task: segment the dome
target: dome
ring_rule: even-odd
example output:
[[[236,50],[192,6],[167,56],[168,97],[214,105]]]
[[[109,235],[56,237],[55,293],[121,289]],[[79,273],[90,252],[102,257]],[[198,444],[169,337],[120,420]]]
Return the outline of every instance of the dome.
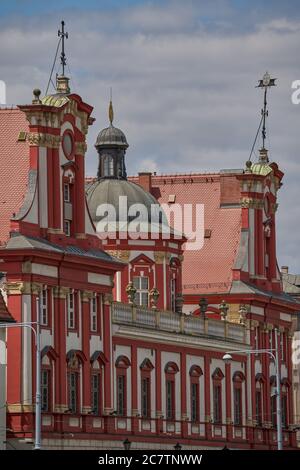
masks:
[[[95,145],[96,148],[109,147],[115,147],[126,148],[129,146],[128,145],[125,134],[119,129],[115,127],[111,124],[110,126],[100,131],[100,132],[97,137]]]
[[[91,217],[94,223],[97,223],[101,218],[96,213],[99,206],[103,204],[110,204],[115,207],[116,212],[117,222],[127,222],[134,218],[128,214],[128,210],[125,212],[119,210],[119,196],[127,196],[127,205],[128,209],[134,204],[142,204],[146,209],[148,214],[147,219],[143,216],[143,222],[148,222],[151,218],[151,210],[160,212],[160,206],[156,199],[151,194],[147,192],[139,185],[126,180],[112,179],[101,179],[94,182],[89,185],[86,192],[87,196],[87,201]]]
[[[156,199],[139,185],[126,180],[116,179],[106,179],[104,178],[89,184],[86,191],[87,201],[91,217],[96,227],[98,222],[104,217],[106,211],[105,204],[110,204],[115,208],[116,214],[116,219],[109,213],[107,221],[111,223],[109,227],[113,226],[123,232],[122,226],[126,232],[127,230],[126,222],[130,222],[138,217],[138,221],[141,225],[140,232],[149,232],[151,222],[151,230],[160,232],[165,229],[170,230],[166,216]],[[127,207],[125,206],[124,210],[120,209],[120,196],[127,196]],[[97,215],[97,209],[102,205],[101,216]],[[140,204],[144,207],[132,207],[134,204]],[[131,206],[132,208],[131,212],[128,212]]]

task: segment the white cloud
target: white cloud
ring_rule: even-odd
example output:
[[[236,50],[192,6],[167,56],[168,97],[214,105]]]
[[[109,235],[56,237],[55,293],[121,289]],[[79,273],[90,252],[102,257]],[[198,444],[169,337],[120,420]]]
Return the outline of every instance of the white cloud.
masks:
[[[299,119],[300,107],[291,103],[291,82],[300,78],[298,62],[298,50],[300,22],[283,17],[264,22],[243,31],[232,20],[227,2],[221,1],[217,4],[220,10],[214,24],[211,2],[184,2],[158,6],[139,6],[118,11],[70,13],[65,16],[69,37],[66,47],[73,76],[72,86],[88,102],[95,106],[94,115],[97,119],[89,134],[87,161],[87,174],[95,174],[98,159],[93,145],[98,131],[108,123],[107,110],[109,87],[113,86],[115,124],[125,132],[130,145],[127,154],[128,173],[132,174],[139,169],[161,172],[200,171],[242,167],[249,154],[260,117],[262,94],[254,87],[266,69],[278,79],[278,86],[270,91],[270,116],[268,121],[271,156],[286,173],[280,196],[278,218],[279,264],[290,264],[293,270],[300,271],[300,257],[298,246],[300,211],[297,202],[299,195],[298,185],[299,173]],[[31,101],[33,88],[39,87],[45,90],[57,40],[56,31],[60,18],[58,14],[51,17],[34,18],[24,22],[17,18],[9,24],[3,24],[0,33],[0,78],[7,82],[7,100],[13,104]]]

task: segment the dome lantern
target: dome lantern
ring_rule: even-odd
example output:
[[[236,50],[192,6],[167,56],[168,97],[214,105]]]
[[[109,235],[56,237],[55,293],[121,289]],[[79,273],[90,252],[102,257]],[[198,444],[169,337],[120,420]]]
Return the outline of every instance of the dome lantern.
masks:
[[[101,130],[97,137],[95,145],[99,156],[98,179],[107,178],[127,179],[125,160],[125,155],[128,144],[125,134],[119,129],[113,126],[114,113],[113,110],[112,101],[110,101],[109,108],[109,116],[110,126]]]

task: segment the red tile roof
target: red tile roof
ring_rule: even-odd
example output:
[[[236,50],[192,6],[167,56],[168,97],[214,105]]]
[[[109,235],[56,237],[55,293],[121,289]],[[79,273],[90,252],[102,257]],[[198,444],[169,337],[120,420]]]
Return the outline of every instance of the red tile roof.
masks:
[[[175,203],[182,204],[204,204],[204,228],[211,231],[211,238],[204,238],[204,246],[200,250],[184,251],[183,274],[183,293],[187,294],[228,292],[231,286],[232,278],[232,270],[239,245],[241,228],[241,208],[234,204],[239,200],[239,185],[235,177],[231,175],[225,176],[218,174],[196,174],[192,175],[180,175],[152,176],[152,193],[160,203],[168,203],[168,196],[171,194],[176,196]],[[232,189],[230,199],[228,195],[228,184]],[[134,177],[129,179],[138,182],[138,177]],[[220,201],[227,205],[220,207]]]
[[[10,219],[13,213],[17,212],[23,200],[26,190],[29,166],[29,147],[27,141],[18,141],[19,132],[24,131],[28,132],[28,123],[23,112],[15,108],[11,109],[10,108],[0,109],[0,173],[1,177],[0,194],[0,244],[5,243],[8,237],[10,228]]]

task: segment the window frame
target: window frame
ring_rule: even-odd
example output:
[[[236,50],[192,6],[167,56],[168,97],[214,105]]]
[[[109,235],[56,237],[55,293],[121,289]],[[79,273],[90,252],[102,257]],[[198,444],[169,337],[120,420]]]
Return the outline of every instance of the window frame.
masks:
[[[77,303],[78,301],[77,294],[74,289],[70,289],[70,291],[68,292],[66,301],[67,305],[66,304],[67,310],[67,330],[71,332],[76,332],[78,327],[77,322]],[[71,309],[70,304],[70,296],[74,297],[73,298],[73,306]],[[71,320],[71,313],[72,315],[72,323]]]
[[[79,389],[80,381],[80,375],[79,370],[75,369],[69,369],[68,372],[68,404],[71,414],[78,414],[79,412],[80,397],[79,393],[80,387]],[[75,392],[75,407],[72,407],[73,402],[72,395],[72,391]],[[72,377],[76,378],[75,379],[75,385],[72,385],[71,380]]]
[[[49,295],[50,293],[48,287],[44,285],[41,291],[41,306],[40,323],[41,327],[49,327]]]
[[[148,276],[134,275],[136,276],[132,276],[132,280],[133,284],[136,289],[136,293],[135,298],[136,304],[146,308],[149,307],[149,282],[150,280]],[[143,288],[142,285],[142,280],[143,280],[146,279],[147,281],[147,288]],[[143,295],[145,295],[146,293],[147,299],[147,303],[142,303]],[[138,278],[138,287],[136,284],[135,280],[137,280]]]
[[[52,395],[51,390],[52,392],[52,388],[51,371],[52,373],[51,367],[47,366],[42,366],[41,373],[41,412],[43,413],[47,413],[51,412],[52,408]],[[43,406],[44,395],[44,391],[46,391],[47,399],[47,405],[46,410]],[[47,383],[45,386],[43,379],[44,375],[48,376],[47,377]]]
[[[91,406],[92,414],[96,416],[100,416],[102,413],[102,375],[100,370],[98,369],[92,369],[91,376]],[[96,377],[98,384],[97,388],[94,387],[94,383],[93,382]],[[95,393],[96,395],[96,400],[94,400],[95,398]],[[95,404],[96,402],[96,406],[94,406]]]
[[[97,333],[99,329],[98,308],[99,308],[98,303],[98,297],[97,293],[93,293],[92,297],[90,301],[90,329],[91,333]]]

